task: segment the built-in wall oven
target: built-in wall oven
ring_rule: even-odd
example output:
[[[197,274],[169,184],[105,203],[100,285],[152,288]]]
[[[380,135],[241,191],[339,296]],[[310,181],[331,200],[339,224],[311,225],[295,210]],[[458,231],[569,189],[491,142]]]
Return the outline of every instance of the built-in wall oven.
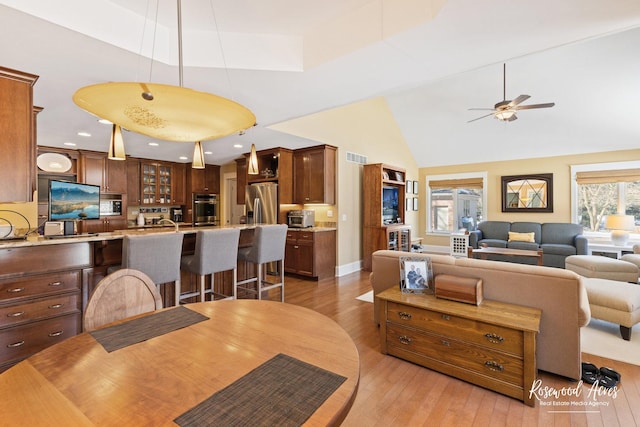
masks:
[[[193,194],[192,211],[192,222],[194,226],[218,225],[218,194]]]

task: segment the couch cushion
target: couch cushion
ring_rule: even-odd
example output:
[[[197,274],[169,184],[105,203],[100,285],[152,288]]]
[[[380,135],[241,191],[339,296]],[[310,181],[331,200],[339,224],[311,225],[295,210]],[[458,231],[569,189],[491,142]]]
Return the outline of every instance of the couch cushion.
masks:
[[[540,246],[545,254],[563,255],[565,256],[576,255],[576,247],[571,245],[563,244],[548,244],[544,243]]]
[[[508,241],[508,233],[511,227],[511,223],[504,221],[483,221],[478,224],[478,229],[482,231],[482,240],[488,239],[493,240],[501,240]]]
[[[541,242],[548,244],[557,244],[574,245],[574,240],[577,235],[583,234],[583,227],[577,224],[567,223],[545,223],[541,225],[542,235]]]
[[[540,243],[542,234],[541,233],[541,224],[536,222],[512,222],[510,230],[511,232],[528,233],[534,233],[534,237],[533,241]]]
[[[508,248],[512,249],[529,250],[536,251],[540,248],[539,247],[538,243],[532,242],[514,241],[510,241],[507,245]]]
[[[496,239],[482,239],[478,241],[479,246],[484,245],[492,247],[496,247],[505,248],[507,247],[507,242],[506,240]]]

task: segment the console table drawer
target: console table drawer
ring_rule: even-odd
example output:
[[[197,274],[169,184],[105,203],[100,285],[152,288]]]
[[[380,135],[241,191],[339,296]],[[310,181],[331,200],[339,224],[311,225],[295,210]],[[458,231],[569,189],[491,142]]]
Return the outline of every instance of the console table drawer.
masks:
[[[0,328],[15,326],[35,320],[53,317],[75,312],[76,313],[81,313],[80,298],[80,293],[64,295],[16,305],[8,307],[0,308]]]
[[[7,302],[27,297],[42,296],[81,289],[81,280],[80,271],[74,271],[44,274],[31,276],[22,278],[8,279],[0,281],[0,302]]]
[[[519,356],[523,355],[523,336],[520,331],[465,318],[392,302],[388,302],[388,321],[445,335],[457,337],[461,340],[475,343]]]
[[[67,338],[79,334],[81,329],[81,313],[72,314],[51,319],[44,320],[0,331],[0,364],[10,361],[17,361],[26,357]]]
[[[388,354],[395,355],[393,350],[397,348],[403,351],[409,351],[454,365],[465,370],[470,370],[509,383],[522,386],[523,378],[523,363],[522,359],[501,352],[493,351],[486,347],[472,345],[447,336],[422,332],[390,323],[387,326],[387,336]]]

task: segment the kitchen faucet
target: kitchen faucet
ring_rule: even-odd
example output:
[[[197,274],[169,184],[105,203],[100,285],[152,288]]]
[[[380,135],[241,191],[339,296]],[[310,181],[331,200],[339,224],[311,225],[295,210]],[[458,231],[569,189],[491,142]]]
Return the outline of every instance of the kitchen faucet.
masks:
[[[163,218],[159,220],[157,224],[160,224],[164,222],[167,222],[173,225],[174,225],[176,233],[177,232],[179,231],[178,224],[170,219]]]

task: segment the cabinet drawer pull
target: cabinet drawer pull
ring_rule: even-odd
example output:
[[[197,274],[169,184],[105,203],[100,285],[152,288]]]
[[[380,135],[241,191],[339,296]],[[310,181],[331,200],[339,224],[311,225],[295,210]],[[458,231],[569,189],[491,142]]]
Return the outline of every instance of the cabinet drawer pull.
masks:
[[[7,314],[7,317],[19,317],[23,315],[24,313],[24,311],[18,311],[20,312],[15,312]]]
[[[451,320],[449,315],[443,314],[441,316],[442,319],[447,321]]]
[[[493,333],[488,333],[484,335],[488,341],[495,344],[499,344],[503,342],[504,340],[505,339],[501,336]]]
[[[411,344],[412,340],[410,337],[403,335],[404,336],[399,336],[398,338],[401,344],[407,345]]]
[[[486,360],[485,365],[489,370],[497,372],[502,372],[505,370],[504,369],[503,365],[493,361],[487,361]]]
[[[62,281],[57,281],[49,283],[49,286],[57,286],[55,287],[63,285],[65,283]]]
[[[65,304],[57,303],[59,304],[54,304],[47,307],[50,309],[58,309],[63,307],[64,305]]]
[[[19,347],[25,343],[25,341],[21,341],[13,343],[7,345],[8,348],[14,348]]]
[[[7,292],[12,293],[18,293],[23,291],[26,289],[23,287],[19,287],[21,288],[16,288],[8,289]]]
[[[398,313],[399,317],[403,320],[410,320],[412,316],[411,315],[411,314],[407,312],[401,312],[403,311],[399,312]]]
[[[59,330],[61,331],[52,332],[47,335],[50,337],[56,337],[61,336],[64,332],[64,330]]]

